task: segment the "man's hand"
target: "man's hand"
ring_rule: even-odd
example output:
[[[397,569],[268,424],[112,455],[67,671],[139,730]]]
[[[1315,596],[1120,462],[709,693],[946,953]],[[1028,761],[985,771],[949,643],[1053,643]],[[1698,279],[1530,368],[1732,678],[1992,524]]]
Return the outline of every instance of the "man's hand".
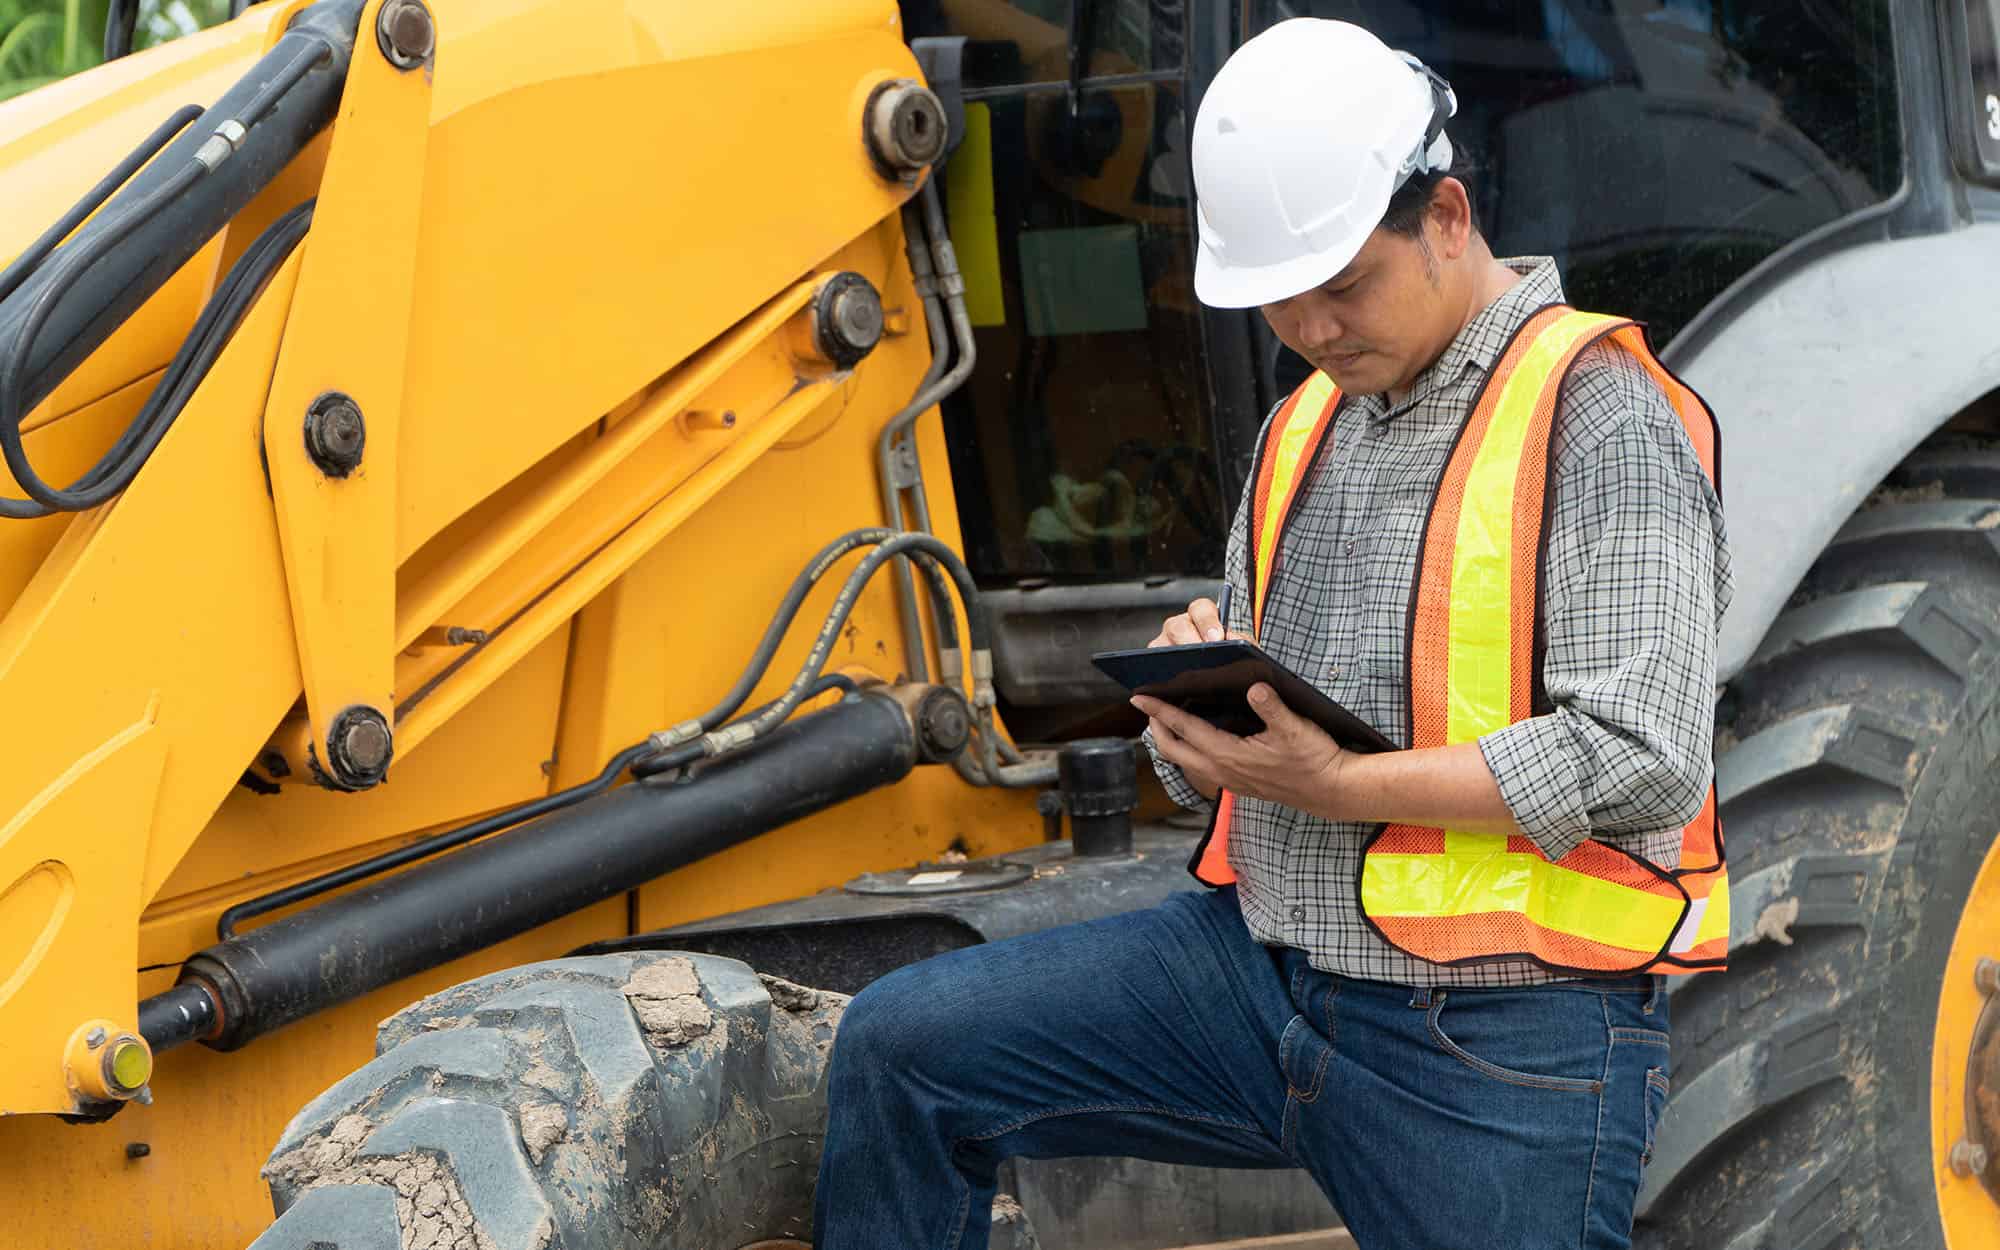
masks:
[[[1191,781],[1198,777],[1244,795],[1323,815],[1340,788],[1340,774],[1348,756],[1326,732],[1288,708],[1268,683],[1256,683],[1249,691],[1250,705],[1266,728],[1247,738],[1229,734],[1197,716],[1148,696],[1134,696],[1131,703],[1150,718],[1156,747],[1161,757],[1180,767]]]
[[[1242,633],[1225,633],[1217,603],[1207,598],[1198,598],[1190,603],[1187,612],[1165,619],[1158,635],[1148,643],[1149,647],[1186,645],[1223,640],[1225,636],[1249,641]],[[1213,776],[1196,768],[1181,765],[1182,774],[1203,798],[1214,800],[1219,792],[1219,783]],[[1164,741],[1166,734],[1156,719],[1152,726],[1156,743]]]
[[[1247,635],[1239,633],[1226,633],[1215,602],[1207,598],[1199,598],[1190,603],[1188,612],[1165,619],[1159,634],[1148,643],[1149,647],[1184,645],[1220,641],[1227,637],[1249,640]]]

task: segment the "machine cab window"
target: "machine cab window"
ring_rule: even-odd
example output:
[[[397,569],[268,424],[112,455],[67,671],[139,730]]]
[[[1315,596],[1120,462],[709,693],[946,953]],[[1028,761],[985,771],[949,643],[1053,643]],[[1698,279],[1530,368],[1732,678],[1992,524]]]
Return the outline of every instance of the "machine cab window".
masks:
[[[1218,569],[1231,501],[1220,490],[1199,310],[1192,292],[1191,192],[1187,157],[1187,11],[1176,0],[909,0],[904,11],[910,36],[963,35],[967,134],[946,169],[945,199],[977,337],[978,365],[970,382],[945,408],[969,563],[984,582],[1002,586],[1025,580],[1096,581]]]

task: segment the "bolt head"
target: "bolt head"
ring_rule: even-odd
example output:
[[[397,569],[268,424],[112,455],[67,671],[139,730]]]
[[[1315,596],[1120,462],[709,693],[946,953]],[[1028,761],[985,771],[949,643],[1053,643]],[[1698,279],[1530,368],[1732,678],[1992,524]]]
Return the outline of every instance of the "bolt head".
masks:
[[[393,757],[393,732],[385,716],[374,708],[358,705],[343,710],[335,717],[328,734],[327,761],[334,782],[340,787],[355,789],[371,787],[382,780]]]
[[[1953,1172],[1960,1177],[1968,1177],[1984,1174],[1989,1164],[1988,1152],[1983,1145],[1961,1138],[1952,1148],[1949,1158],[1949,1164]]]
[[[817,292],[813,315],[815,346],[821,356],[843,369],[851,368],[873,350],[883,336],[884,320],[879,293],[864,275],[845,270],[831,278]]]
[[[401,71],[415,69],[429,60],[435,48],[435,27],[431,12],[418,0],[386,0],[378,15],[378,43],[385,57]]]
[[[923,736],[933,752],[945,756],[953,755],[963,748],[970,736],[970,719],[968,711],[960,698],[948,692],[941,692],[923,701],[920,714],[920,726]]]
[[[864,126],[869,151],[882,171],[890,177],[910,178],[943,156],[948,139],[948,121],[942,104],[933,91],[913,80],[901,80],[879,87],[870,100]]]
[[[2000,962],[1988,957],[1982,957],[1977,961],[1974,971],[1975,984],[1982,994],[1989,996],[2000,994]]]
[[[88,1048],[95,1049],[103,1045],[107,1039],[107,1032],[101,1027],[94,1027],[85,1035],[85,1043]]]
[[[883,310],[878,296],[870,286],[859,286],[843,291],[834,303],[833,318],[838,331],[844,339],[857,346],[873,347],[879,340],[883,331]]]
[[[149,1048],[136,1037],[127,1036],[121,1038],[108,1049],[104,1061],[104,1073],[108,1086],[117,1091],[137,1091],[147,1084],[152,1073],[153,1061]]]
[[[360,771],[374,771],[387,764],[391,745],[389,734],[385,727],[373,721],[361,721],[350,725],[343,736],[342,745],[348,761]]]
[[[366,443],[366,426],[361,410],[352,398],[339,392],[330,392],[317,397],[308,409],[305,425],[305,444],[309,456],[323,473],[331,477],[345,477],[361,464]]]

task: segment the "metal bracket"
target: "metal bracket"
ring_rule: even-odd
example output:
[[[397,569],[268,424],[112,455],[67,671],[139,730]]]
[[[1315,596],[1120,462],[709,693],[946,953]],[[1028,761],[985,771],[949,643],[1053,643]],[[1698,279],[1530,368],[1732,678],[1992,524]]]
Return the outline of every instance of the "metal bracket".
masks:
[[[962,77],[962,64],[967,37],[963,36],[935,36],[912,39],[910,46],[928,86],[936,94],[944,108],[948,125],[945,157],[955,150],[965,135],[966,119]]]
[[[432,72],[405,72],[384,55],[366,55],[361,45],[349,73],[265,415],[263,435],[315,755],[337,788],[365,788],[381,780],[390,760],[386,741],[394,708],[397,446],[430,121]],[[324,397],[336,393],[365,421],[365,436],[329,443]],[[366,760],[347,758],[356,717],[381,722]],[[337,476],[330,474],[329,448],[351,447],[353,463]],[[375,30],[384,0],[374,0],[362,14],[361,30]]]
[[[912,439],[906,437],[893,445],[890,457],[892,485],[899,490],[910,489],[921,482],[921,469]]]

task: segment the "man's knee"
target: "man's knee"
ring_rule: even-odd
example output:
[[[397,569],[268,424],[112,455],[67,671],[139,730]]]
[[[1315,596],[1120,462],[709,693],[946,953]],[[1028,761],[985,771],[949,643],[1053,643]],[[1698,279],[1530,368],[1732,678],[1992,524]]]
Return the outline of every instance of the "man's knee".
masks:
[[[969,1026],[964,1012],[943,1008],[935,983],[940,970],[914,965],[888,974],[863,989],[847,1006],[837,1031],[833,1055],[835,1081],[871,1081],[921,1076],[964,1045]]]

